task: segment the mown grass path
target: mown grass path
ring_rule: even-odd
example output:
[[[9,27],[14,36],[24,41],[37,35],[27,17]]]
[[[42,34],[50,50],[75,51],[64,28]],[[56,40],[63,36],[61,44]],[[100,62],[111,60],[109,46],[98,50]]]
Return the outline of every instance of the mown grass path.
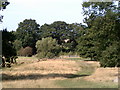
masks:
[[[117,88],[118,87],[117,84],[110,83],[100,82],[96,82],[88,81],[84,79],[87,75],[88,76],[92,75],[97,67],[98,66],[96,66],[93,64],[86,63],[84,60],[80,60],[76,59],[75,58],[77,65],[78,63],[81,68],[81,69],[78,73],[77,71],[77,76],[78,76],[80,77],[75,77],[74,75],[74,78],[70,78],[65,80],[60,80],[55,82],[56,84],[62,86],[60,87],[69,88]],[[70,59],[73,60],[75,59]]]

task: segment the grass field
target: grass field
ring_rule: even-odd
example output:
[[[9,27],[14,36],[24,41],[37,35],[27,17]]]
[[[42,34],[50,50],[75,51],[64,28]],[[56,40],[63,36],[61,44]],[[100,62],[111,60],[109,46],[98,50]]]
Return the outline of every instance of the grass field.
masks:
[[[11,68],[4,68],[2,74],[3,75],[2,82],[3,88],[116,88],[118,87],[118,83],[113,82],[114,78],[116,78],[118,73],[117,68],[100,68],[99,66],[99,62],[91,61],[85,61],[81,58],[75,58],[57,59],[49,59],[46,61],[38,61],[37,58],[33,57],[19,57],[17,60],[17,64],[12,66]]]

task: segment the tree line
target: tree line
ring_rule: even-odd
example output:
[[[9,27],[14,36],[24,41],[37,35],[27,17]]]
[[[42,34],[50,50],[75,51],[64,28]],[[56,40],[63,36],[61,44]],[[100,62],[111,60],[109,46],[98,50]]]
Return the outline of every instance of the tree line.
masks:
[[[2,36],[3,53],[2,56],[4,56],[10,63],[13,58],[13,56],[18,56],[16,55],[23,56],[29,56],[36,55],[39,59],[44,58],[53,58],[61,55],[65,53],[78,54],[80,57],[91,58],[91,60],[99,61],[101,66],[104,67],[115,67],[115,66],[119,67],[120,65],[120,27],[119,6],[120,3],[118,1],[116,6],[114,2],[85,2],[81,5],[83,6],[84,22],[87,25],[84,25],[80,23],[75,23],[69,24],[63,21],[56,21],[50,24],[45,24],[41,26],[33,19],[26,19],[18,24],[18,28],[14,31],[8,32],[7,29],[2,30],[3,35]]]

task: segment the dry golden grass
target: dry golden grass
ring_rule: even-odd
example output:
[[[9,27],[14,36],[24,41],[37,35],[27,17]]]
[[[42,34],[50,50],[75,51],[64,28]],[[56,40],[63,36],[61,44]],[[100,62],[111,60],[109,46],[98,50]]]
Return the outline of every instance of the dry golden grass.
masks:
[[[3,87],[6,88],[60,88],[60,86],[55,85],[53,80],[43,79],[39,79],[35,80],[20,80],[8,81],[4,81],[3,83]]]
[[[3,76],[3,80],[2,84],[4,88],[59,88],[61,87],[55,84],[55,80],[67,80],[69,77],[70,76],[77,73],[78,72],[82,71],[83,68],[81,66],[81,69],[79,65],[76,61],[72,60],[56,59],[49,59],[46,61],[39,61],[35,58],[20,57],[19,59],[18,57],[18,64],[22,62],[24,62],[25,63],[18,66],[16,66],[11,69],[7,69],[2,72]],[[87,76],[83,77],[85,80],[92,81],[110,81],[114,80],[117,76],[118,72],[118,68],[100,68],[99,62],[91,61],[80,61],[80,64],[82,62],[86,65],[90,64],[91,66],[96,68],[96,70],[91,76]]]
[[[109,82],[113,82],[118,76],[118,68],[107,68],[109,67],[104,68],[100,67],[100,66],[99,62],[95,61],[84,61],[87,63],[92,65],[92,66],[96,67],[95,72],[91,75],[84,78],[85,80],[92,81],[98,81]]]
[[[118,77],[118,68],[97,68],[95,72],[90,76],[85,77],[85,80],[96,81],[102,81],[107,82],[111,82]]]
[[[54,60],[50,59],[51,60],[44,61],[36,62],[29,64],[24,65],[22,66],[16,67],[13,69],[11,70],[13,71],[3,71],[3,73],[9,73],[11,76],[11,74],[14,75],[24,74],[26,75],[31,73],[38,74],[38,73],[43,74],[57,73],[58,74],[73,74],[77,72],[78,71],[80,71],[80,67],[75,63],[77,62],[73,61],[68,60],[70,61],[66,60],[68,61],[59,59],[58,60]]]
[[[48,88],[52,87],[56,88],[60,86],[58,86],[54,85],[54,80],[62,80],[67,78],[72,74],[76,74],[79,70],[80,72],[80,68],[78,64],[74,61],[69,60],[69,61],[59,59],[55,60],[54,59],[50,59],[46,61],[40,61],[38,62],[36,61],[28,64],[28,62],[25,64],[15,67],[10,70],[6,70],[2,72],[3,76],[3,83],[2,81],[3,87],[8,88],[13,88],[17,87],[18,89],[18,87],[23,88],[27,87],[28,88],[43,87]]]

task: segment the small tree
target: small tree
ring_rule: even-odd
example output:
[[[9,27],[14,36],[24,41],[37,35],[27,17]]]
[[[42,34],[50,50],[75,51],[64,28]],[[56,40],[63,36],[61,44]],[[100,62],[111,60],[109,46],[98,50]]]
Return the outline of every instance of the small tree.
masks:
[[[46,58],[52,58],[56,56],[57,56],[60,51],[59,45],[57,43],[56,39],[51,38],[53,37],[50,37],[46,38],[42,38],[42,40],[38,40],[36,43],[37,52],[37,56],[39,59]]]

